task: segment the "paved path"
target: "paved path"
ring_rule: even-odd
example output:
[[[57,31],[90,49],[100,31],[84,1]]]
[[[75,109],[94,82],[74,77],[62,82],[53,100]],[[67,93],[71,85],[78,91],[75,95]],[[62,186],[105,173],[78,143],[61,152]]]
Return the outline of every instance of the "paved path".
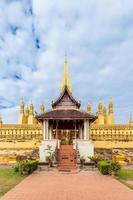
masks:
[[[128,188],[111,177],[107,176],[103,176],[101,175],[97,172],[82,172],[75,174],[64,174],[57,172],[36,172],[24,180],[18,185],[13,189],[3,196],[0,200],[133,200],[133,190],[132,190]]]

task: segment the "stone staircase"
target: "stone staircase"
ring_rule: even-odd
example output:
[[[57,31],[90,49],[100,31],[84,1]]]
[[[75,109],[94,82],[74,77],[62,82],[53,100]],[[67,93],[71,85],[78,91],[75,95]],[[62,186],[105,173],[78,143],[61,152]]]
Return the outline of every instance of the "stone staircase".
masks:
[[[76,167],[76,152],[73,148],[73,145],[61,145],[59,150],[58,151],[58,167],[59,171],[69,171],[78,169]]]

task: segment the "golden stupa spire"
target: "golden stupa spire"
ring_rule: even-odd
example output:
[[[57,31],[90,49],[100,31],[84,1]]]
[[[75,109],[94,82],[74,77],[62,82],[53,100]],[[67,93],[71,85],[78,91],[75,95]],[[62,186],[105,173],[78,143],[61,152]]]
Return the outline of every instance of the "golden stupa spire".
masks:
[[[41,114],[44,114],[45,113],[45,109],[44,104],[41,104],[40,108]]]
[[[29,113],[30,115],[34,115],[34,106],[32,102],[32,100],[29,106]]]
[[[113,115],[113,102],[111,98],[109,101],[109,114],[112,113]]]
[[[23,99],[21,99],[20,104],[20,113],[23,114],[24,114],[24,103]]]
[[[108,115],[107,114],[107,109],[105,105],[104,104],[103,111],[104,116]]]
[[[68,70],[68,69],[67,54],[65,54],[64,68],[64,72],[63,77],[61,84],[61,92],[63,92],[65,87],[67,87],[70,93],[72,93],[72,84],[70,76]]]
[[[0,128],[1,128],[3,123],[2,118],[0,115]]]
[[[89,102],[87,108],[88,113],[91,113],[91,104]]]
[[[102,101],[100,101],[98,105],[98,112],[99,114],[103,114],[103,108]]]
[[[3,123],[1,115],[0,116],[0,124],[2,124]]]
[[[133,121],[132,116],[130,113],[129,124],[129,125],[133,125]]]

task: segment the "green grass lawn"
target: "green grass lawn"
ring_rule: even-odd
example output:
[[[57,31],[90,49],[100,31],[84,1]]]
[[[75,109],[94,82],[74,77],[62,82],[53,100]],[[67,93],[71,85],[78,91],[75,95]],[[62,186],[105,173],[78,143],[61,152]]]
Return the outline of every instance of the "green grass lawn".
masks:
[[[16,185],[22,180],[24,179],[24,176],[23,176],[18,173],[16,173],[15,174],[14,169],[10,168],[0,168],[0,196],[2,196],[4,194]]]
[[[118,171],[118,177],[123,180],[133,180],[133,169],[122,169]]]
[[[133,189],[133,184],[129,184],[128,181],[131,181],[132,183],[133,179],[133,169],[121,169],[118,171],[117,178],[118,180],[126,185],[130,188]]]

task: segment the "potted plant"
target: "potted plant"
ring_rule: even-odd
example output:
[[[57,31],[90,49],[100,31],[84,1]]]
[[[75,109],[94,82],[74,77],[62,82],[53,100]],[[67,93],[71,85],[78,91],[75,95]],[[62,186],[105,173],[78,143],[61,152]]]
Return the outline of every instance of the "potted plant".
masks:
[[[83,168],[85,161],[85,160],[84,156],[81,156],[80,158],[80,162],[81,168]]]
[[[97,156],[89,156],[87,157],[91,160],[90,161],[94,162],[94,165],[97,166],[98,160]]]
[[[48,162],[49,166],[49,167],[53,167],[54,155],[52,148],[52,146],[48,145],[47,146],[47,150],[46,148],[47,152],[46,161]]]
[[[54,157],[53,153],[49,153],[46,158],[47,163],[48,161],[49,167],[53,167],[53,163]]]

